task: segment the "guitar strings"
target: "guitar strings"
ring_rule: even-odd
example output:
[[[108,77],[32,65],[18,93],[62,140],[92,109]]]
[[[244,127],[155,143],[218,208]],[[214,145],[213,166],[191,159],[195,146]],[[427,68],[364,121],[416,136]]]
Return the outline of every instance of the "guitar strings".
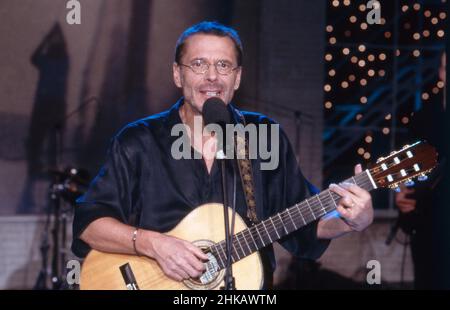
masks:
[[[257,250],[262,247],[257,244],[255,240],[261,240],[263,246],[269,244],[287,234],[283,233],[288,231],[288,233],[301,228],[309,223],[335,209],[335,206],[330,208],[328,196],[325,204],[320,200],[320,195],[328,191],[328,195],[333,199],[333,204],[336,205],[336,200],[340,199],[340,197],[333,197],[330,191],[326,190],[307,199],[310,200],[315,197],[318,199],[317,202],[309,202],[305,203],[306,200],[287,209],[263,221],[240,232],[235,235],[235,243],[233,241],[234,251],[238,259],[244,257]],[[282,214],[287,222],[286,215],[291,219],[294,229],[288,229],[284,223],[282,218]],[[356,183],[363,187],[371,184],[370,180],[364,178],[364,181],[359,183],[357,180],[352,177]],[[224,252],[224,240],[214,245]],[[276,226],[282,224],[285,232],[278,233]],[[301,217],[304,224],[299,226],[295,225],[296,220],[298,223]],[[271,242],[266,242],[262,236],[267,236]],[[242,241],[244,241],[249,253],[245,251]],[[312,216],[305,212],[307,209],[311,209]],[[255,250],[250,247],[250,243],[254,244]],[[269,223],[270,221],[274,225],[264,225],[264,223]],[[241,248],[241,255],[239,255],[239,248]],[[361,174],[355,177],[357,178],[364,174]],[[251,241],[248,237],[251,237]]]

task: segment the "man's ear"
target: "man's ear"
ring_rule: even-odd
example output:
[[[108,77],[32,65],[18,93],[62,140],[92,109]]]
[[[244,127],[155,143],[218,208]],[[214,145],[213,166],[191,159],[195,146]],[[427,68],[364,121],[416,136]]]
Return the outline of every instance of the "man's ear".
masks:
[[[235,91],[239,88],[241,80],[242,68],[242,67],[237,68],[239,69],[235,69],[237,70],[237,74],[236,79],[234,85],[234,89]]]
[[[179,67],[177,63],[174,62],[172,67],[173,71],[173,79],[175,84],[178,88],[182,88],[181,77],[180,67]]]

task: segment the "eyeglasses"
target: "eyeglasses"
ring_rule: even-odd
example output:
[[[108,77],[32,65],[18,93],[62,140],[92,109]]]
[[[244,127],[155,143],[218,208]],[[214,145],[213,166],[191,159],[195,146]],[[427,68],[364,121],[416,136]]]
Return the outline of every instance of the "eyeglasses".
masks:
[[[207,72],[208,71],[211,64],[206,61],[201,59],[198,59],[193,61],[192,60],[191,64],[187,65],[186,64],[178,63],[179,65],[187,67],[191,69],[194,73],[199,74],[203,74]],[[228,75],[233,71],[240,67],[239,66],[233,67],[233,64],[227,61],[223,60],[218,60],[214,65],[218,73],[222,75]]]

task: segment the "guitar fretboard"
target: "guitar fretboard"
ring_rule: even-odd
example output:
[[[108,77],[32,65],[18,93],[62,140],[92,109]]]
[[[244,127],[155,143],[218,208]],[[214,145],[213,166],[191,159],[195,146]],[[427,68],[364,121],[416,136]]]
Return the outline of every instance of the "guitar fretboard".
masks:
[[[238,233],[233,236],[232,251],[231,250],[232,263],[236,262],[257,251],[269,245],[287,235],[297,230],[322,217],[328,213],[336,209],[337,204],[341,197],[335,193],[329,190],[325,190],[283,211],[272,216],[265,220]],[[344,182],[356,184],[362,188],[370,191],[376,188],[373,183],[370,174],[367,170],[359,174],[344,181]],[[217,259],[220,269],[225,268],[226,262],[226,245],[224,240],[210,247],[211,252]]]

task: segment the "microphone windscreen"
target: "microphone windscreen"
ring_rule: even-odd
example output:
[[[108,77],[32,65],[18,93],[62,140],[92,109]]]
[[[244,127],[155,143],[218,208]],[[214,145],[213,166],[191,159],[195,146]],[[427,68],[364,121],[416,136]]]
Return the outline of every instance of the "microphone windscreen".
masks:
[[[221,99],[216,97],[213,97],[206,100],[203,106],[202,112],[204,121],[204,125],[206,126],[210,124],[214,124],[223,125],[231,123],[231,115],[229,110],[226,105]]]

